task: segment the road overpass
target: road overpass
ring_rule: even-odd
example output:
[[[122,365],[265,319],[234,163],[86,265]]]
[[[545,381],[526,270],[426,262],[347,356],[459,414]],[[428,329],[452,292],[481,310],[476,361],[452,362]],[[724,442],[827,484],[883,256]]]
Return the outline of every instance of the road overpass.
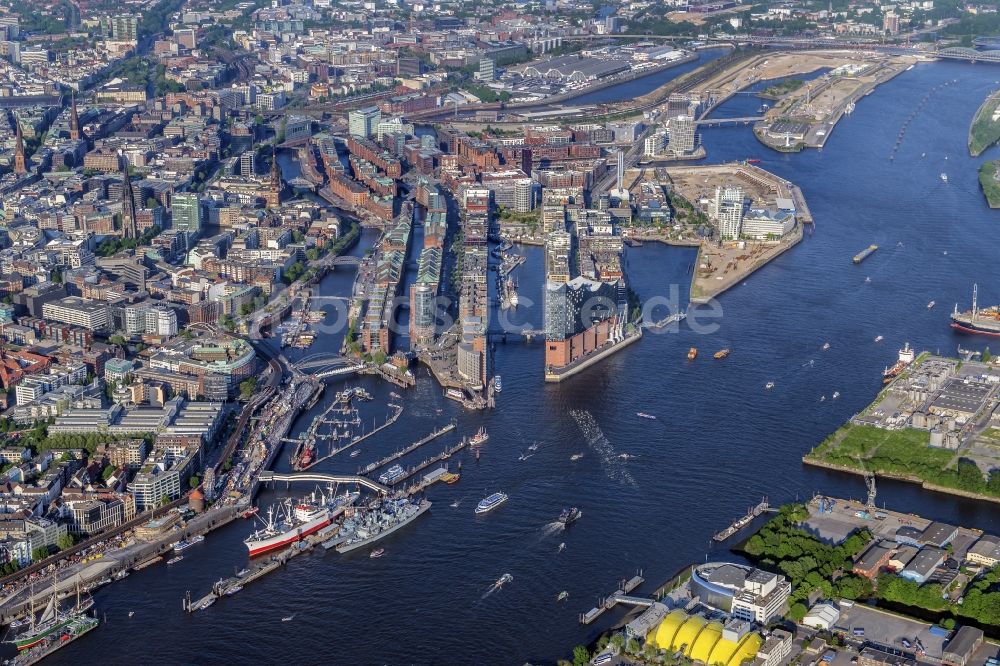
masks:
[[[764,120],[765,116],[752,116],[748,117],[732,117],[708,118],[695,121],[695,125],[704,126],[718,126],[726,124],[747,124],[759,121]]]

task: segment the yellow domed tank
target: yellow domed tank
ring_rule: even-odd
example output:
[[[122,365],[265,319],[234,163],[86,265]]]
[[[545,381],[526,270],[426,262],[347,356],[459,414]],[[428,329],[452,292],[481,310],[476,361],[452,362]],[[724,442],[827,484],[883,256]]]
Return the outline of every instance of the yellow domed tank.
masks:
[[[670,612],[658,626],[655,632],[653,642],[658,649],[670,650],[673,643],[673,639],[677,632],[687,619],[687,614],[682,610],[677,610]]]
[[[739,666],[744,662],[754,659],[762,644],[762,640],[758,633],[749,633],[740,641],[739,646],[736,651],[728,661],[725,666]]]
[[[690,658],[708,664],[710,656],[716,644],[721,640],[723,628],[723,625],[717,622],[712,622],[707,625],[699,634],[693,645],[690,649]]]
[[[708,623],[704,617],[698,616],[691,616],[684,624],[677,633],[672,642],[671,649],[676,650],[683,648],[684,654],[689,657],[693,648],[697,638],[701,631]]]

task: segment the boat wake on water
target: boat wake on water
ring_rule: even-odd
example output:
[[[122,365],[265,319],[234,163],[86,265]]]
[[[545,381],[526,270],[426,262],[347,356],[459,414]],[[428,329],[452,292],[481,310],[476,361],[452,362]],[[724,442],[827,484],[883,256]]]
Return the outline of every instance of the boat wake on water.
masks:
[[[603,432],[591,413],[585,410],[572,410],[570,413],[580,429],[588,446],[601,458],[602,466],[609,478],[634,487],[638,486],[633,476],[622,464],[620,456]]]
[[[542,537],[548,537],[563,532],[566,528],[565,524],[559,521],[554,521],[544,525],[541,529]]]
[[[510,573],[505,573],[495,582],[487,590],[482,596],[481,600],[486,598],[495,592],[502,589],[505,584],[513,581],[513,577]]]

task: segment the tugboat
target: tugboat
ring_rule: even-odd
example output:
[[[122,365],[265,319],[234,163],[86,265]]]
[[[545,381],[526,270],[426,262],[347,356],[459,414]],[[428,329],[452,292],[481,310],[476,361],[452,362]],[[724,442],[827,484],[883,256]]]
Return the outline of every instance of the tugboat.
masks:
[[[725,348],[713,354],[715,359],[723,359],[727,357],[731,353],[731,349]]]
[[[481,427],[472,437],[469,442],[469,445],[474,447],[486,443],[490,437],[486,431],[485,427]]]
[[[687,358],[690,362],[691,361],[695,359],[698,353],[698,352],[697,348],[693,347],[691,347],[688,352],[687,354]]]
[[[562,511],[558,519],[558,520],[562,525],[567,526],[579,519],[582,515],[582,512],[576,507],[571,507]]]

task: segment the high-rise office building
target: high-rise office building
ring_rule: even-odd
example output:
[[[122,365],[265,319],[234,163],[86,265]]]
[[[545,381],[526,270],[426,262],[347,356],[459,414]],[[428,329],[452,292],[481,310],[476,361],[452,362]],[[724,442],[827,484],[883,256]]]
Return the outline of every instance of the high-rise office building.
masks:
[[[479,61],[478,70],[475,75],[475,79],[482,81],[494,81],[496,78],[496,68],[495,61],[489,58],[485,58]]]
[[[644,142],[644,155],[651,157],[658,156],[662,154],[666,146],[666,135],[662,132],[658,132],[646,138]]]
[[[111,35],[114,40],[119,41],[137,41],[138,37],[138,17],[130,15],[119,15],[111,18]]]
[[[381,113],[378,107],[372,106],[355,110],[349,111],[349,133],[354,136],[358,136],[368,138],[372,136],[381,120]]]
[[[253,150],[247,150],[240,155],[239,166],[239,175],[246,177],[254,176],[255,172],[255,156]]]
[[[196,232],[200,230],[203,218],[201,204],[198,195],[194,193],[175,193],[171,199],[172,225],[174,229],[192,232]]]
[[[743,217],[744,199],[743,190],[739,187],[716,187],[715,197],[710,206],[710,212],[719,224],[720,237],[724,240],[732,240],[740,238]]]
[[[688,115],[680,115],[670,120],[670,131],[669,144],[671,152],[678,154],[684,154],[694,152],[696,145],[695,123],[693,117]]]

